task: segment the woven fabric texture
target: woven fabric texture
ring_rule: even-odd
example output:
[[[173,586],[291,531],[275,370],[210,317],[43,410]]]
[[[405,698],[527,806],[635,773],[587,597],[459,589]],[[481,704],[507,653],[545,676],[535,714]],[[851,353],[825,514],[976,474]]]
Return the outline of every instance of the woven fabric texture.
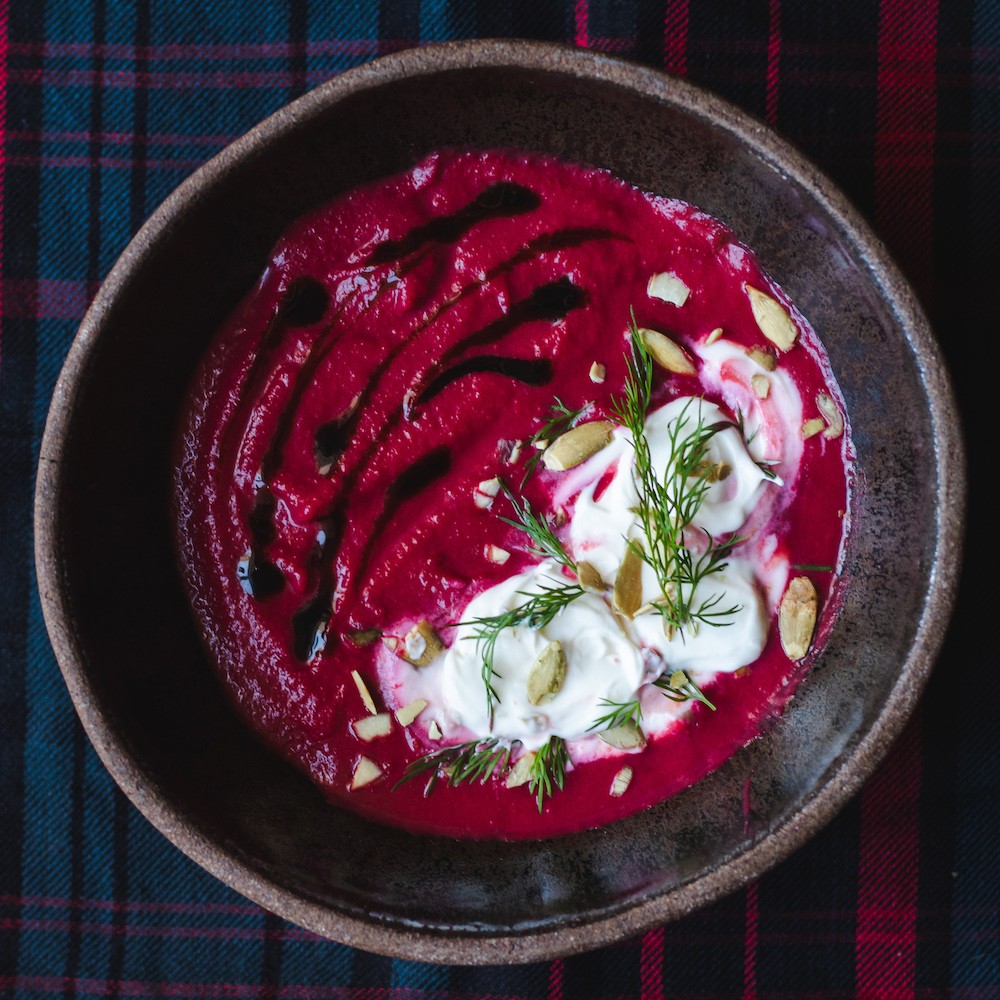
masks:
[[[234,997],[446,1000],[482,997],[534,1000],[646,998],[808,1000],[1000,997],[1000,766],[997,653],[990,596],[997,545],[987,517],[987,472],[997,459],[993,371],[998,329],[996,253],[1000,221],[1000,3],[983,0],[864,0],[796,4],[787,0],[279,0],[0,0],[0,512],[0,997]],[[549,963],[503,968],[445,967],[379,957],[320,939],[243,900],[172,847],[120,794],[82,732],[53,656],[41,616],[33,567],[31,509],[37,451],[53,386],[82,315],[100,282],[143,221],[183,178],[266,115],[324,80],[386,52],[447,38],[516,37],[556,40],[623,56],[687,77],[763,119],[814,159],[866,215],[900,264],[929,312],[953,375],[968,429],[971,479],[967,561],[953,627],[919,710],[873,779],[826,829],[757,884],[633,941]]]

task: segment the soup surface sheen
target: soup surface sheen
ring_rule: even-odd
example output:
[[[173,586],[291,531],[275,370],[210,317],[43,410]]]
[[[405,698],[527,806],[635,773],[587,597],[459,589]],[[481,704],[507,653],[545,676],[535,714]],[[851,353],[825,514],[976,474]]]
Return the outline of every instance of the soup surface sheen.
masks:
[[[516,152],[441,151],[403,174],[354,190],[296,222],[281,239],[257,285],[214,339],[194,379],[178,431],[174,513],[180,566],[201,633],[231,701],[254,729],[347,809],[418,832],[510,839],[553,836],[600,825],[666,799],[709,773],[778,717],[830,630],[842,584],[838,571],[849,520],[853,457],[843,402],[818,336],[725,225],[687,204],[642,192],[604,171]],[[636,439],[623,422],[630,362],[652,373],[651,398],[638,419],[656,483],[692,508],[654,562]],[[805,655],[779,633],[779,610],[793,580],[799,606],[816,596],[818,619]],[[505,755],[487,781],[462,779],[446,748],[464,744]],[[539,783],[514,784],[511,775],[547,753],[553,786],[538,806]],[[549,621],[525,620],[525,603],[541,594],[559,607]],[[678,565],[714,557],[692,594]],[[524,528],[534,519],[556,543],[543,553]],[[399,785],[415,762],[444,749],[440,762]],[[663,609],[671,600],[691,617],[672,628]],[[640,726],[615,727],[609,743],[600,733],[627,714]],[[802,612],[788,598],[785,614],[801,623]],[[695,465],[678,473],[682,454]]]

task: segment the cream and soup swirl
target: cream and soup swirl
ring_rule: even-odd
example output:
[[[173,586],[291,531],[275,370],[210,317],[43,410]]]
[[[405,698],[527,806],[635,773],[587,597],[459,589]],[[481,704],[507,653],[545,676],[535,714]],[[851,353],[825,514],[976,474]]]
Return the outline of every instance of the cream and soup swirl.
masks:
[[[643,192],[603,171],[510,151],[442,151],[405,172],[344,194],[295,223],[279,241],[255,288],[220,330],[198,369],[178,431],[174,510],[179,565],[207,648],[236,710],[270,743],[345,807],[415,831],[474,837],[544,837],[598,825],[661,801],[707,774],[777,717],[822,645],[840,600],[839,562],[849,523],[854,458],[844,405],[818,336],[727,228],[689,205]],[[645,546],[633,439],[617,413],[627,381],[632,318],[654,345],[651,396],[642,429],[655,475],[668,482],[672,437],[686,421],[716,427],[705,445],[705,495],[678,536],[692,557],[721,545],[724,556],[688,597],[726,615],[672,629],[655,607],[669,587],[650,561],[638,560],[628,608],[616,587],[624,564]],[[486,781],[456,781],[447,761],[400,785],[409,768],[450,748],[487,741],[509,754]],[[481,626],[553,587],[579,588],[551,620],[499,630],[486,673]],[[542,803],[514,772],[555,739],[565,749],[563,785]],[[580,462],[547,461],[561,433],[590,423],[606,426],[606,441]],[[554,535],[566,560],[538,552],[517,522],[517,509],[533,511]],[[610,705],[635,703],[638,738],[612,738],[600,724]],[[811,601],[818,614],[805,637],[793,635]],[[538,662],[551,669],[539,695]]]

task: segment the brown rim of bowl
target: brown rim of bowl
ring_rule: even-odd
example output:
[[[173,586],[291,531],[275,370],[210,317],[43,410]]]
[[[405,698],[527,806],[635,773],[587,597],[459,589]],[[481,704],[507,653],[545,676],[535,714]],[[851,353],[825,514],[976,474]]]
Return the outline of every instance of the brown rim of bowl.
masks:
[[[783,860],[832,819],[878,765],[912,713],[943,642],[954,601],[961,560],[966,482],[964,448],[951,385],[941,352],[913,292],[883,246],[854,207],[804,156],[755,118],[694,85],[622,59],[543,42],[490,39],[439,44],[388,55],[347,71],[284,107],[230,145],[178,186],[144,225],[114,265],[82,321],[55,388],[41,446],[35,497],[35,554],[41,604],[52,644],[77,712],[103,763],[130,800],[176,847],[223,882],[264,907],[316,933],[348,945],[394,957],[453,964],[499,964],[547,960],[622,940],[684,915],[743,886]],[[66,598],[61,590],[62,571],[56,519],[63,490],[61,463],[66,431],[80,385],[111,304],[145,252],[171,225],[171,218],[200,200],[204,186],[213,184],[257,148],[341,99],[393,81],[473,66],[521,68],[613,83],[676,106],[689,115],[728,130],[823,204],[876,280],[918,359],[930,404],[934,454],[939,472],[936,557],[929,593],[910,653],[876,722],[820,789],[766,838],[716,868],[665,893],[582,925],[549,931],[476,936],[381,926],[334,913],[277,885],[210,840],[182,812],[149,787],[137,763],[116,736],[88,678]]]

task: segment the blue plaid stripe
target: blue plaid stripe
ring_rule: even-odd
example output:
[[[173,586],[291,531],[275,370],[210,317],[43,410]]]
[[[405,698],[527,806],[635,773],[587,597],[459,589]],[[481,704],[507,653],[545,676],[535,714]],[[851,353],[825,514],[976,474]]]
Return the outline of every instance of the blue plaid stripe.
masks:
[[[672,37],[690,77],[763,117],[767,111],[768,42],[773,6],[650,0],[518,0],[505,4],[456,0],[290,3],[92,0],[9,0],[3,251],[3,328],[0,346],[0,505],[4,535],[0,558],[0,996],[230,996],[407,998],[541,997],[840,998],[854,995],[860,831],[858,802],[750,892],[736,894],[649,937],[560,961],[512,968],[456,968],[385,959],[317,938],[250,905],[176,851],[118,792],[79,729],[44,632],[31,567],[30,507],[33,466],[51,390],[85,304],[132,234],[185,175],[290,98],[341,71],[401,46],[460,37],[508,36],[573,41],[582,22],[590,45],[661,66],[669,56],[665,26],[685,24],[684,38]],[[915,980],[906,995],[987,997],[1000,994],[1000,885],[993,844],[1000,819],[994,724],[995,643],[983,636],[987,595],[966,584],[943,664],[931,683],[922,717],[918,900]],[[1000,11],[988,0],[960,0],[939,6],[933,269],[934,318],[963,400],[988,393],[970,334],[995,332],[995,242],[1000,223],[996,170],[1000,151]],[[778,127],[819,162],[871,217],[876,215],[875,152],[879,23],[887,0],[854,0],[825,6],[786,3],[780,7]],[[970,567],[983,579],[994,553],[985,544],[970,553]],[[970,522],[988,535],[984,501],[974,488]]]

